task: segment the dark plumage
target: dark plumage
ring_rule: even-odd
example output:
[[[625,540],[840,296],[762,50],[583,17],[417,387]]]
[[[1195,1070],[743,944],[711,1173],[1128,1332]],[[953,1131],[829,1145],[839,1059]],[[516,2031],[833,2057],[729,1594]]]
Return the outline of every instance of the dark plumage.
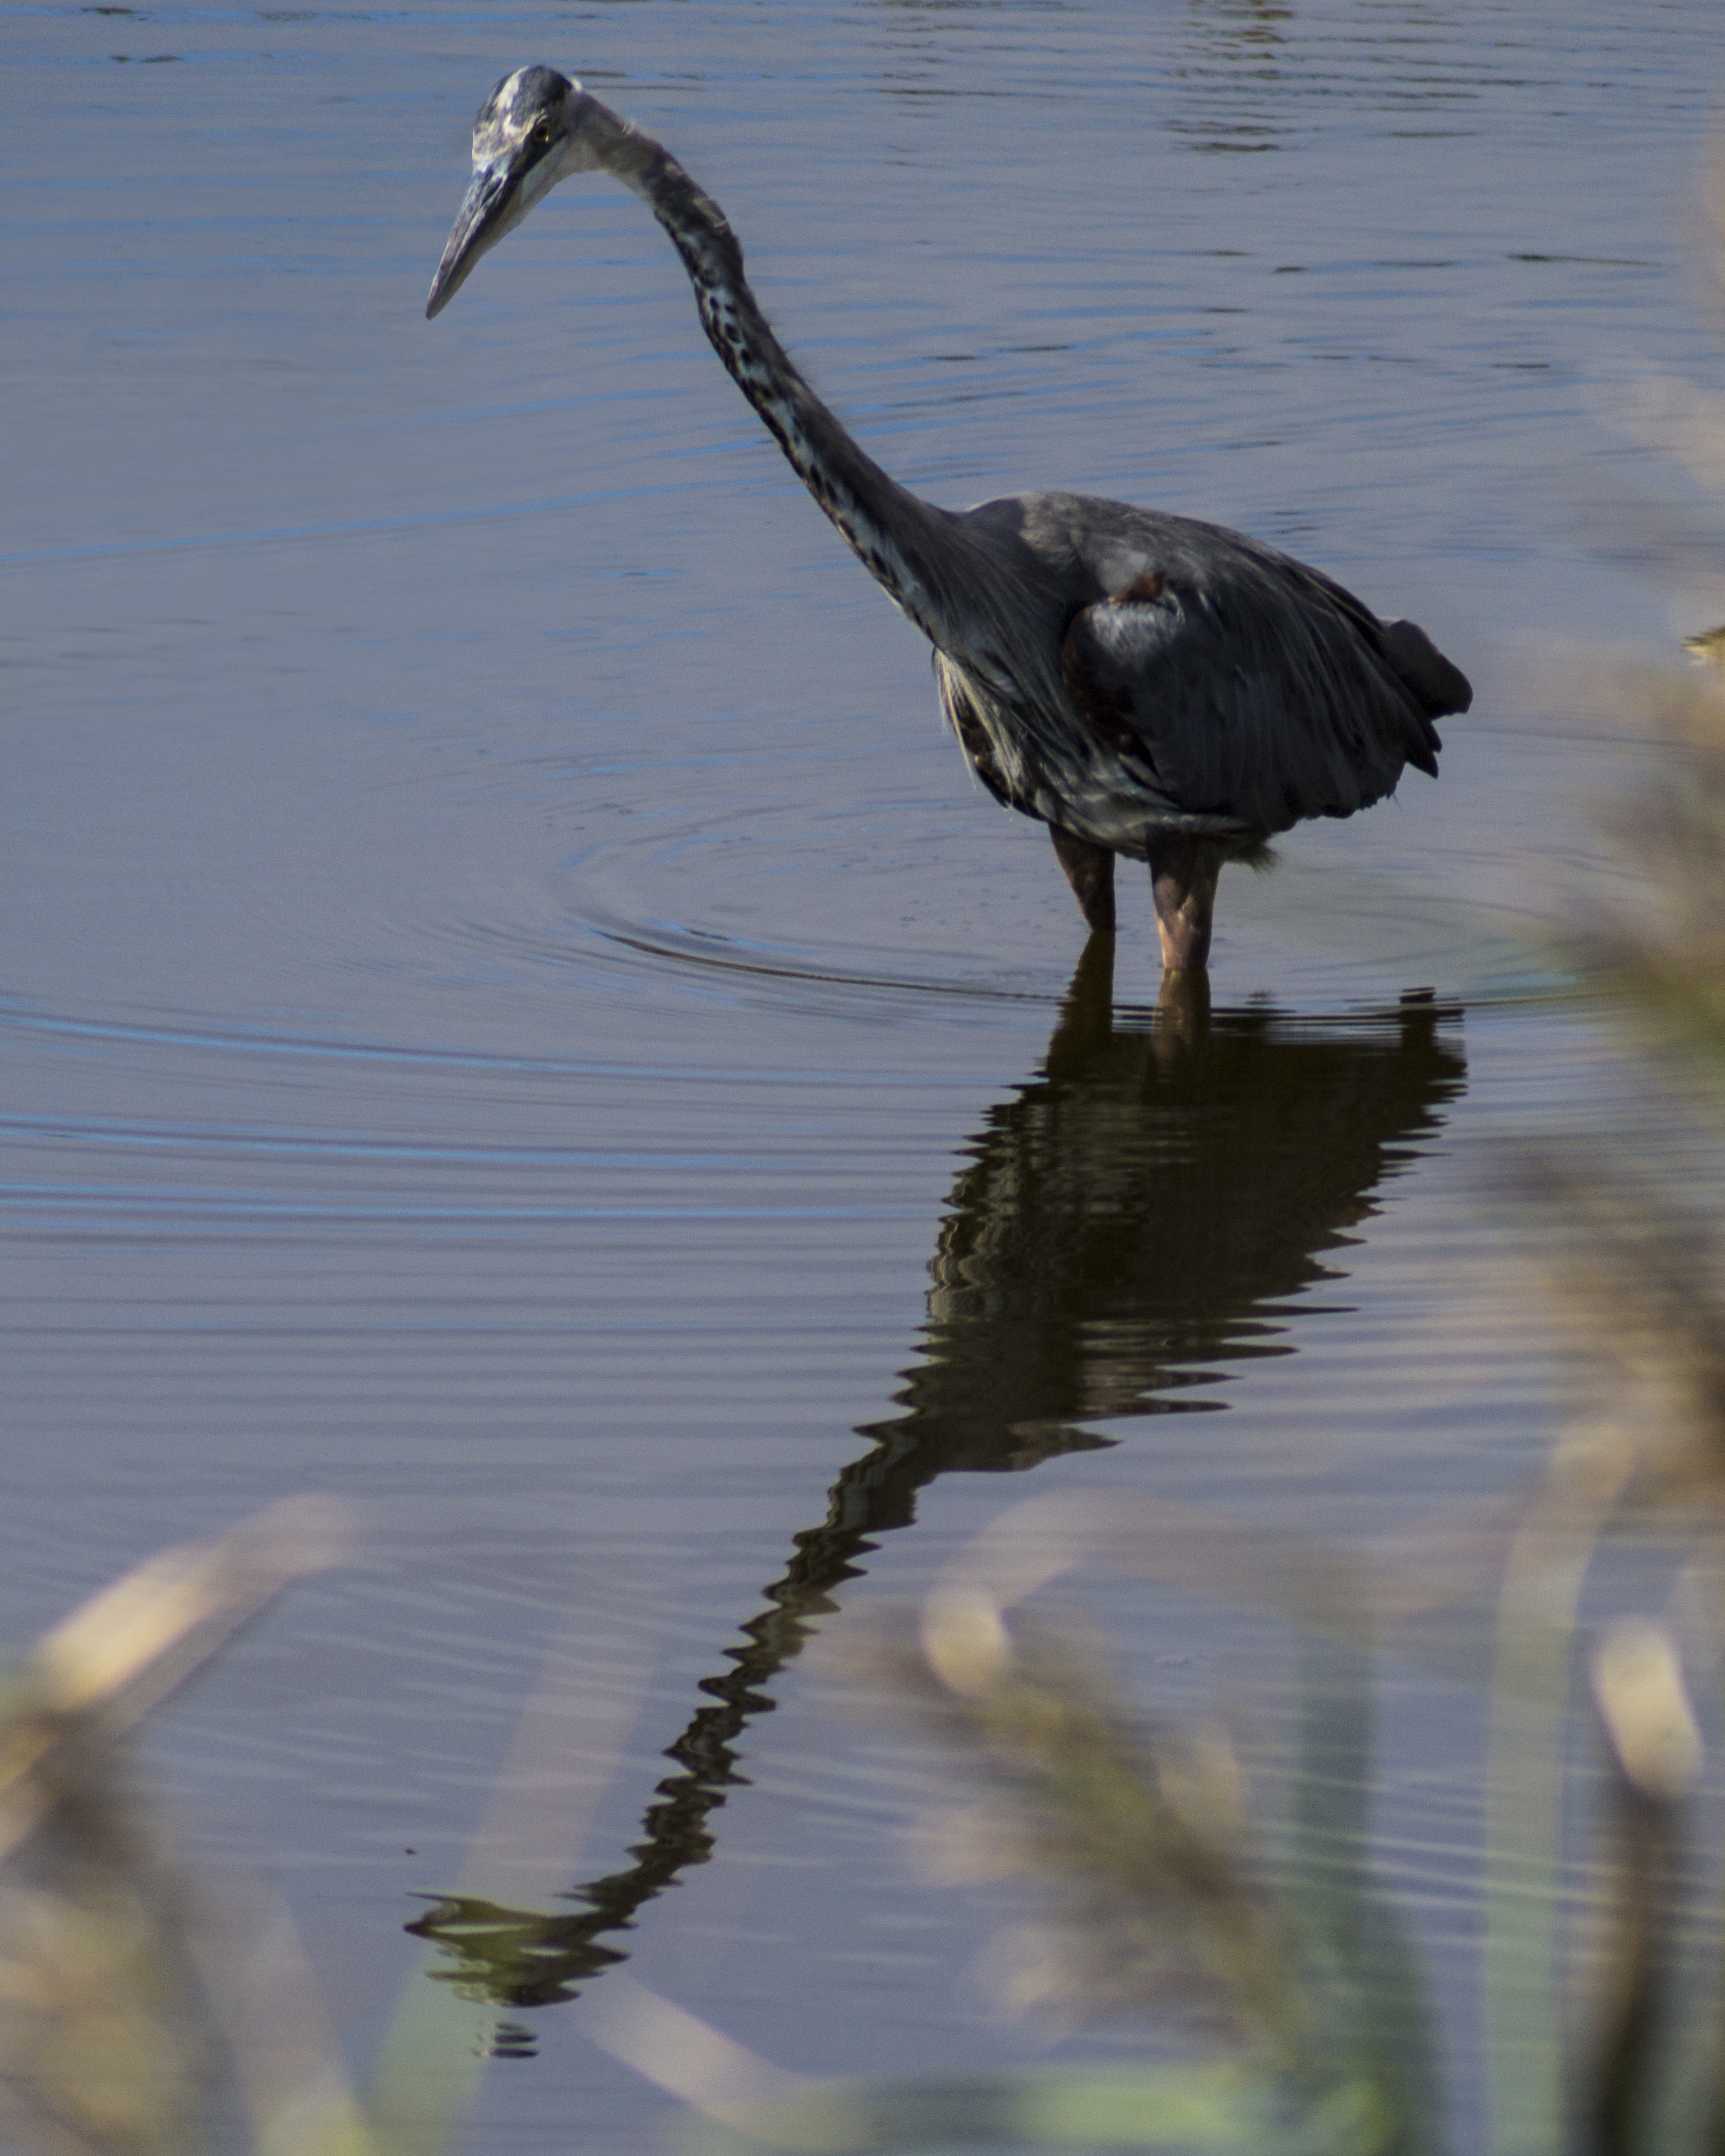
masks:
[[[1051,492],[1012,497],[952,513],[918,500],[875,465],[803,381],[768,326],[743,275],[742,251],[722,213],[663,147],[552,69],[529,67],[504,80],[481,108],[474,132],[475,177],[444,254],[426,311],[439,313],[477,261],[557,180],[580,171],[606,170],[643,197],[679,249],[712,346],[818,502],[871,572],[932,644],[942,702],[971,767],[997,799],[1050,825],[1057,856],[1093,929],[1114,928],[1113,860],[1119,854],[1148,862],[1165,966],[1198,970],[1207,963],[1215,879],[1226,859],[1263,857],[1266,839],[1309,817],[1348,815],[1391,793],[1407,764],[1436,776],[1437,717],[1469,707],[1469,683],[1411,622],[1385,623],[1330,578],[1240,533],[1102,499]]]

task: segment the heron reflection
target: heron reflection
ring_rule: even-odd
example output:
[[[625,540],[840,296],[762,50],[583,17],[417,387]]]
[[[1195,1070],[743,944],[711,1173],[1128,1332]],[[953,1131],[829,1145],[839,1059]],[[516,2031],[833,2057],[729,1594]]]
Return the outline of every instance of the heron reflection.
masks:
[[[950,1197],[937,1244],[922,1352],[888,1419],[861,1428],[870,1445],[833,1484],[824,1520],[796,1537],[791,1562],[702,1691],[707,1697],[667,1753],[678,1770],[660,1783],[625,1867],[572,1889],[569,1912],[549,1916],[463,1897],[444,1899],[409,1928],[439,1944],[449,1962],[438,1974],[504,2007],[549,2005],[624,1954],[608,1938],[629,1927],[639,1908],[713,1851],[713,1815],[742,1781],[737,1744],[750,1719],[773,1706],[766,1689],[883,1533],[913,1522],[917,1491],[945,1472],[1018,1472],[1056,1454],[1115,1444],[1096,1423],[1217,1407],[1224,1368],[1248,1357],[1290,1353],[1287,1300],[1340,1271],[1332,1255],[1374,1209],[1376,1191],[1422,1151],[1465,1082],[1465,1063],[1444,1009],[1413,995],[1390,1013],[1329,1024],[1292,1021],[1265,1007],[1210,1016],[1203,979],[1176,980],[1148,1024],[1117,1026],[1111,1004],[1112,938],[1097,936],[1084,953],[1038,1076],[990,1111]]]

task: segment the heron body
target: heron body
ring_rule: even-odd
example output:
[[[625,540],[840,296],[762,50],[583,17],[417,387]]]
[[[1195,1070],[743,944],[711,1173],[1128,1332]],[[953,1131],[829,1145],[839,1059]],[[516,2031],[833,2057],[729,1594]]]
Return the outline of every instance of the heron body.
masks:
[[[1228,859],[1260,857],[1269,838],[1308,818],[1347,816],[1392,793],[1407,764],[1436,776],[1437,717],[1468,708],[1469,683],[1412,623],[1384,623],[1332,580],[1258,542],[1219,526],[1091,496],[1037,491],[951,512],[911,495],[873,462],[806,383],[776,338],[745,279],[741,249],[722,213],[662,146],[552,69],[530,66],[504,79],[481,107],[474,131],[474,176],[438,269],[425,312],[439,314],[481,257],[561,178],[605,171],[643,198],[683,259],[708,340],[814,498],[886,593],[932,644],[940,699],[963,752],[983,784],[1001,802],[1049,825],[1057,857],[1093,930],[1113,931],[1115,857],[1148,862],[1165,968],[1194,972],[1207,964],[1216,876]]]

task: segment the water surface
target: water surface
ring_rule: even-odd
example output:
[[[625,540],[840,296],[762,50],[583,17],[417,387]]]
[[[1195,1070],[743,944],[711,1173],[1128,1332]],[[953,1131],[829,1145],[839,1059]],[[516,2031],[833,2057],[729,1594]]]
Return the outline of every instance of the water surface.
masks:
[[[864,2072],[1023,2058],[1040,2039],[995,2021],[963,1974],[999,1910],[916,1883],[901,1837],[929,1792],[926,1762],[834,1715],[798,1651],[828,1606],[916,1593],[964,1539],[1032,1488],[1149,1493],[1348,1538],[1508,1487],[1550,1428],[1553,1372],[1537,1332],[1503,1322],[1480,1185],[1504,1136],[1632,1122],[1639,1081],[1541,939],[1601,866],[1589,799],[1634,779],[1640,749],[1542,681],[1542,654],[1604,635],[1649,652],[1708,622],[1702,515],[1609,421],[1611,386],[1643,367],[1706,377],[1716,357],[1685,249],[1719,70],[1712,9],[1697,5],[879,3],[5,8],[8,483],[0,501],[8,755],[0,1040],[8,1397],[0,1629],[20,1640],[126,1563],[296,1489],[360,1502],[373,1563],[304,1590],[161,1726],[157,1751],[196,1847],[280,1879],[357,2059],[430,1948],[403,1927],[459,1890],[562,1922],[552,1936],[502,1927],[475,2028],[531,2027],[487,2076],[470,2145],[549,2151],[649,2146],[665,2107],[550,2005],[608,1956],[788,2066]],[[465,179],[471,111],[499,74],[531,59],[565,65],[674,146],[733,217],[764,301],[824,393],[895,474],[943,503],[1057,483],[1237,522],[1425,624],[1476,680],[1443,771],[1363,819],[1293,834],[1275,877],[1225,879],[1209,1034],[1157,1026],[1148,898],[1129,887],[1110,979],[1036,831],[976,791],[937,721],[926,656],[814,511],[701,342],[679,265],[638,203],[603,185],[565,188],[429,326],[422,300]],[[1435,1952],[1459,1956],[1473,1926],[1476,1771],[1455,1699],[1426,1686],[1385,1779],[1384,1845]],[[1095,1602],[1147,1694],[1171,1712],[1233,1701],[1270,1740],[1279,1666],[1260,1628],[1177,1593],[1100,1587]],[[464,1874],[469,1840],[546,1669],[571,1672],[538,1840]],[[560,1891],[599,1880],[596,1924]]]

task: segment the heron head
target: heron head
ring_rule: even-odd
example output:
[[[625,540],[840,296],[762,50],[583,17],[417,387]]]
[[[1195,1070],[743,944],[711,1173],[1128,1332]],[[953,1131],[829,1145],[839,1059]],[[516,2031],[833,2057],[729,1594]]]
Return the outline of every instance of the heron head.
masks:
[[[424,308],[428,319],[441,312],[481,256],[517,225],[557,181],[600,163],[598,137],[611,115],[576,83],[548,67],[536,65],[517,70],[498,83],[477,114],[473,132],[473,177],[454,223]]]

